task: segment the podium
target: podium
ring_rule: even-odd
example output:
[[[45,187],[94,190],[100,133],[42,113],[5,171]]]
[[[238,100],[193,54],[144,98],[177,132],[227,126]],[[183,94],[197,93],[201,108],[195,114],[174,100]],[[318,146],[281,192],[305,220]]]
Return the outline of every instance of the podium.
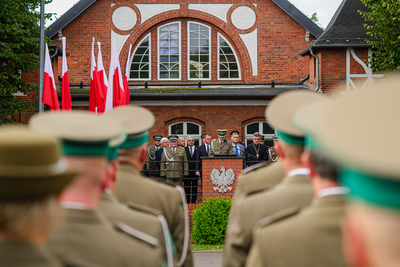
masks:
[[[243,157],[219,156],[221,157],[202,157],[202,199],[219,196],[223,196],[232,198],[234,194],[236,186],[237,180],[237,176],[242,172],[243,168]]]

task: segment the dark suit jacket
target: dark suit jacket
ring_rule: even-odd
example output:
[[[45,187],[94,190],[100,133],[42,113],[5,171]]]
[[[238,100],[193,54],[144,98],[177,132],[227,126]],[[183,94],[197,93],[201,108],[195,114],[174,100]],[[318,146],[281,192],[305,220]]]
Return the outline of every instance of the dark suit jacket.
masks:
[[[196,160],[197,160],[196,165],[196,169],[200,171],[201,174],[202,165],[201,162],[201,157],[208,157],[208,153],[206,151],[205,144],[202,144],[202,145],[198,147],[197,151]]]
[[[161,148],[157,150],[156,153],[156,164],[159,171],[160,169],[161,162],[161,157],[163,152],[163,148]]]
[[[259,144],[258,147],[258,152],[259,156],[260,157],[256,158],[257,153],[254,145],[252,144],[251,144],[247,146],[247,152],[248,154],[246,155],[247,165],[250,166],[257,163],[256,161],[260,162],[261,161],[267,161],[268,159],[268,152],[266,146]]]
[[[194,151],[193,156],[191,156],[188,145],[187,147],[186,145],[185,149],[188,161],[189,161],[189,176],[191,177],[195,177],[196,167],[196,163],[198,150],[198,146],[194,146]]]

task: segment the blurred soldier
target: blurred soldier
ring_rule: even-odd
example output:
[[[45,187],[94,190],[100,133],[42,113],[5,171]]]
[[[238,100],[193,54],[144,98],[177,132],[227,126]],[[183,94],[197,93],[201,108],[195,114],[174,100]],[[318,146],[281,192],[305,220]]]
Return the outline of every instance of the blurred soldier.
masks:
[[[155,161],[156,159],[156,151],[161,148],[160,143],[162,136],[160,135],[154,135],[153,138],[154,141],[152,146],[149,146],[148,148],[146,168],[148,177],[155,178],[155,179],[158,178],[159,172],[159,168],[157,168],[157,165]]]
[[[195,145],[195,141],[193,137],[189,136],[187,139],[187,145],[185,148],[186,155],[189,162],[188,161],[189,173],[189,177],[183,180],[183,181],[187,203],[195,203],[197,198],[198,177],[196,175],[196,160],[198,151],[198,147]]]
[[[236,155],[233,148],[232,143],[230,140],[226,140],[225,138],[227,130],[217,130],[218,134],[218,139],[213,140],[210,145],[209,156],[212,157],[216,155],[220,156],[227,155]]]
[[[161,157],[164,151],[164,147],[165,148],[169,147],[169,141],[167,137],[163,137],[161,140],[161,148],[156,151],[156,163],[158,170],[160,170],[161,164]],[[160,171],[158,174],[158,178],[160,175]],[[164,179],[161,180],[164,181]]]
[[[117,173],[117,181],[115,190],[115,194],[118,200],[126,204],[131,202],[145,206],[159,211],[166,219],[175,245],[178,253],[178,266],[193,266],[191,249],[189,245],[189,230],[186,203],[184,193],[181,187],[174,188],[145,178],[139,174],[146,162],[148,130],[154,125],[155,119],[152,113],[144,108],[136,106],[120,106],[106,113],[123,127],[128,136],[127,140],[123,144],[118,151],[120,164]]]
[[[169,136],[170,147],[164,149],[161,159],[160,176],[166,178],[166,183],[172,185],[182,185],[182,177],[189,177],[189,172],[188,161],[184,147],[178,147],[177,144],[178,137],[174,135]]]
[[[61,267],[62,265],[57,259],[48,252],[44,245],[49,231],[62,212],[58,204],[60,192],[76,177],[78,171],[70,168],[66,160],[60,157],[59,142],[55,139],[34,133],[25,128],[19,127],[1,127],[0,132],[0,240],[0,266],[17,266],[21,267],[30,266],[53,267]],[[60,255],[66,257],[70,255]]]
[[[400,145],[398,115],[400,111],[398,100],[400,96],[399,85],[399,79],[392,81],[376,81],[373,87],[344,96],[336,100],[334,104],[318,111],[320,115],[319,125],[315,130],[316,142],[321,148],[322,152],[340,166],[340,181],[351,190],[348,196],[348,206],[343,224],[345,254],[350,265],[356,267],[363,267],[400,266],[400,178],[399,151]],[[377,131],[371,131],[371,121],[374,128],[379,129],[379,157],[370,151],[370,142],[376,138]]]
[[[274,144],[273,146],[268,148],[268,152],[269,158],[272,162],[274,162],[278,160],[277,145],[278,139],[277,135],[274,135],[273,138],[273,144]]]
[[[197,171],[196,174],[197,176],[201,176],[202,165],[201,158],[202,157],[208,157],[211,141],[212,143],[212,138],[211,133],[207,132],[202,135],[203,144],[202,145],[198,147],[198,151],[196,161],[196,167]]]
[[[316,127],[316,120],[311,117],[320,115],[315,111],[330,103],[327,98],[325,101],[319,101],[315,104],[313,103],[299,110],[294,120],[298,128],[307,132],[306,140],[307,148],[301,157],[304,165],[309,167],[311,181],[315,195],[314,204],[300,211],[296,204],[288,209],[272,215],[261,220],[253,231],[253,243],[245,266],[260,266],[305,267],[334,267],[347,266],[342,255],[342,245],[341,222],[345,211],[344,194],[348,192],[348,189],[339,185],[337,167],[324,157],[315,142],[310,132]]]
[[[280,154],[286,175],[282,182],[268,190],[264,192],[252,195],[245,196],[243,200],[237,203],[235,220],[231,222],[230,221],[224,254],[224,266],[244,266],[252,241],[251,231],[258,221],[263,218],[296,205],[300,208],[305,207],[310,204],[313,197],[312,187],[309,178],[309,170],[301,161],[301,157],[304,147],[304,133],[295,127],[292,120],[298,109],[311,103],[319,100],[324,97],[319,94],[307,91],[292,91],[294,92],[283,93],[272,100],[266,111],[267,120],[273,127],[277,129],[280,136]]]
[[[64,190],[61,196],[61,204],[64,209],[64,220],[54,228],[48,240],[48,245],[52,252],[61,256],[69,256],[93,264],[104,266],[161,266],[162,252],[158,244],[158,240],[123,223],[113,224],[106,219],[98,210],[98,206],[104,184],[107,165],[108,142],[120,134],[123,130],[117,123],[92,113],[80,111],[48,113],[34,115],[30,121],[30,128],[38,133],[56,136],[62,139],[62,147],[70,165],[82,169],[82,173]]]
[[[174,264],[174,257],[173,252],[175,248],[173,245],[167,223],[164,217],[160,214],[154,214],[153,211],[146,207],[131,203],[129,207],[121,203],[115,198],[114,194],[116,179],[116,171],[118,167],[118,161],[116,160],[118,156],[118,148],[126,139],[126,135],[124,131],[122,136],[110,141],[107,156],[109,162],[106,174],[105,187],[99,205],[99,210],[111,221],[115,223],[122,222],[157,239],[164,255],[163,261],[167,262],[167,266],[172,267]]]
[[[253,136],[253,143],[248,145],[247,148],[247,165],[250,166],[256,164],[261,161],[266,161],[268,160],[268,156],[267,149],[265,146],[260,143],[260,134],[256,131]]]
[[[183,147],[181,148],[185,147],[185,138],[181,137],[179,137],[177,141],[178,147]]]

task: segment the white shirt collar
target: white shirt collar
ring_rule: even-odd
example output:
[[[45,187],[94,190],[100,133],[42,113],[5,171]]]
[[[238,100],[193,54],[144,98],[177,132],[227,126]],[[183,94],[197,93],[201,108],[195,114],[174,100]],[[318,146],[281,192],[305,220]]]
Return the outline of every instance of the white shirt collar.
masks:
[[[294,169],[287,173],[287,176],[290,177],[298,175],[309,175],[310,173],[310,172],[309,168],[308,168],[302,167],[304,168],[300,168]]]
[[[60,206],[67,209],[86,210],[88,209],[85,204],[76,202],[75,202],[64,201],[60,203]]]
[[[339,187],[331,187],[322,189],[318,191],[318,195],[319,197],[323,197],[333,195],[343,195],[349,193],[350,189],[346,187],[342,187],[338,186]]]

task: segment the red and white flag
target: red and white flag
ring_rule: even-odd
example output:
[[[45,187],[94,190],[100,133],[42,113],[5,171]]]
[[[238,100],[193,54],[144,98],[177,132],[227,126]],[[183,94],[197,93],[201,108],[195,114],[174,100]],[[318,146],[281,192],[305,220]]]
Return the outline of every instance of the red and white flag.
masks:
[[[98,46],[98,56],[97,63],[99,80],[103,90],[103,95],[105,96],[107,95],[108,81],[106,73],[103,65],[101,49],[101,43],[99,42],[97,42]],[[96,107],[96,112],[99,113],[104,113],[106,101],[105,101]]]
[[[107,92],[106,105],[105,111],[108,111],[120,105],[120,100],[123,95],[124,91],[123,86],[120,63],[118,57],[115,41],[114,38],[111,49],[111,56],[109,76],[109,83]]]
[[[130,98],[129,91],[128,77],[129,75],[129,67],[131,52],[132,45],[131,44],[129,48],[128,57],[126,63],[126,67],[125,74],[123,82],[124,92],[123,96],[121,100],[121,105],[129,105]]]
[[[67,64],[66,53],[66,37],[63,37],[62,40],[63,47],[62,60],[62,98],[61,109],[64,110],[71,110],[72,108],[70,89],[69,81]]]
[[[96,65],[94,53],[94,39],[93,37],[91,56],[91,78],[90,85],[89,106],[89,111],[97,112],[96,111],[96,107],[100,105],[105,99],[99,77]]]
[[[51,110],[60,110],[58,98],[55,85],[54,76],[51,63],[49,52],[47,44],[46,43],[45,58],[44,71],[43,92],[42,102],[47,105],[50,106]]]

